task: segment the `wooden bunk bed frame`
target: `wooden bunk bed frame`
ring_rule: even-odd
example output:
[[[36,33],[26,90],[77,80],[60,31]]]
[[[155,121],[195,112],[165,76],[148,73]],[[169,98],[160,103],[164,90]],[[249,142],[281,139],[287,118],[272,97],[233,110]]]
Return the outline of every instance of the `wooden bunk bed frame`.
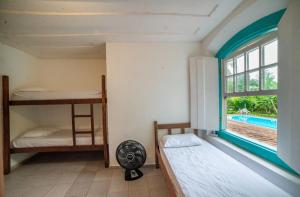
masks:
[[[107,99],[106,82],[105,77],[106,76],[102,75],[102,98],[70,99],[39,100],[9,100],[9,76],[2,76],[3,114],[3,163],[4,173],[6,174],[10,173],[11,169],[10,162],[10,154],[14,153],[45,152],[60,152],[93,151],[104,150],[104,163],[106,168],[109,167],[109,153],[107,119]],[[72,128],[73,146],[59,146],[39,147],[21,148],[17,148],[11,147],[10,136],[10,106],[19,106],[22,105],[71,105],[72,119]],[[95,145],[95,136],[93,106],[93,105],[97,103],[101,103],[102,120],[103,136],[103,144],[99,145]],[[75,126],[75,119],[81,117],[89,117],[91,120],[91,131],[76,131]],[[91,134],[92,141],[92,145],[76,145],[76,135],[79,134],[87,134],[85,133]],[[75,114],[75,104],[90,104],[90,114],[86,115],[79,115]]]
[[[160,153],[159,146],[158,132],[160,131],[164,131],[165,132],[167,130],[168,135],[171,135],[173,129],[180,129],[182,135],[183,134],[186,132],[186,129],[190,129],[191,128],[191,124],[189,122],[185,123],[164,124],[158,124],[158,122],[156,120],[154,123],[154,127],[155,147],[155,164],[156,168],[161,168],[163,174],[167,183],[168,190],[171,197],[177,197],[178,195],[176,191],[176,188],[172,180],[172,176],[168,173],[167,168],[164,162],[163,163],[162,157]],[[198,131],[199,130],[195,129],[193,131],[196,135]]]

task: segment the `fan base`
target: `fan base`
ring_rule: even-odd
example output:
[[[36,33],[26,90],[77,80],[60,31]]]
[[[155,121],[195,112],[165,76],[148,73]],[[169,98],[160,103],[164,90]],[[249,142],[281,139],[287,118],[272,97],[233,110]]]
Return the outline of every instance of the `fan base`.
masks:
[[[132,181],[140,178],[144,175],[143,174],[139,169],[135,169],[131,170],[127,169],[125,171],[125,180],[128,181]]]

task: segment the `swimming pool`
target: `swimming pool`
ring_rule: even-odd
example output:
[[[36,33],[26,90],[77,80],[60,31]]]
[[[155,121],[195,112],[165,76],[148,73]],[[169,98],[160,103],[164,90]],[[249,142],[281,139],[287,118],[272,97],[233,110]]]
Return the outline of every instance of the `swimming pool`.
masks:
[[[253,124],[258,126],[270,128],[275,129],[277,129],[277,119],[271,118],[266,118],[253,116],[245,115],[234,115],[228,118],[232,120],[233,120],[250,124]]]

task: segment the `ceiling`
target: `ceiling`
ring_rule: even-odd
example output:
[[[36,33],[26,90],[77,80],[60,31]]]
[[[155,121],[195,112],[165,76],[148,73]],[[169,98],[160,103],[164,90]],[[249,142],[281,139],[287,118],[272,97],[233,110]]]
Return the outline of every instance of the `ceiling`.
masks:
[[[187,42],[200,41],[240,4],[242,0],[127,0],[21,0],[0,1],[0,42],[14,47],[40,58],[105,58],[105,42]]]

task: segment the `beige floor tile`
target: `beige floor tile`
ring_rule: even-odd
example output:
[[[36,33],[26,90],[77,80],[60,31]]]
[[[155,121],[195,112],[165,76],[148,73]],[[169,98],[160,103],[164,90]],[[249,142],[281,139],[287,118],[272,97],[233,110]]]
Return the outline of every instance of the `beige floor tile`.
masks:
[[[83,170],[78,176],[75,181],[76,182],[91,182],[93,181],[96,174],[96,172],[91,171],[87,171]]]
[[[67,197],[77,197],[86,196],[92,182],[74,182],[65,195]]]
[[[102,193],[98,194],[89,194],[84,197],[107,197],[107,193]]]
[[[109,192],[124,192],[122,191],[128,192],[128,182],[123,179],[112,179],[109,190]]]
[[[88,161],[84,169],[90,171],[99,171],[99,170],[104,168],[104,162],[102,161],[90,161],[89,163]]]
[[[107,197],[128,197],[128,192],[109,192],[107,195]]]
[[[99,171],[98,171],[94,178],[94,181],[98,181],[111,180],[112,178],[113,173],[113,169],[111,169],[105,168],[107,169],[103,169]]]
[[[169,197],[169,194],[167,189],[165,188],[156,188],[154,189],[150,189],[149,193],[150,195],[150,197]]]
[[[64,197],[68,190],[71,186],[73,184],[58,184],[60,185],[56,185],[44,196],[47,197]]]
[[[167,187],[163,176],[159,176],[157,175],[155,176],[146,176],[148,187],[149,189],[158,188],[165,188]]]
[[[16,173],[12,175],[6,175],[5,178],[5,190],[12,190],[17,188],[18,189],[28,188],[29,186],[28,181],[27,183],[27,179],[26,177],[18,176]]]
[[[142,177],[138,179],[133,181],[128,181],[129,191],[130,193],[130,191],[141,190],[147,190],[147,182],[146,177]]]
[[[24,197],[43,197],[55,186],[53,185],[49,185],[47,186],[39,186],[33,187],[29,190],[28,191],[23,193],[21,196]]]
[[[124,179],[124,170],[120,168],[116,168],[118,169],[113,169],[113,172],[112,179]]]
[[[150,196],[149,192],[147,188],[143,189],[141,189],[129,190],[129,197],[148,197]]]
[[[55,185],[62,175],[45,176],[38,175],[34,175],[32,176],[28,176],[27,179],[27,184],[31,186],[40,186]]]
[[[149,176],[162,175],[161,170],[159,169],[157,169],[153,167],[144,167],[142,168],[141,169],[141,170],[144,174],[144,176]]]
[[[84,169],[85,165],[86,164],[80,163],[77,164],[69,163],[69,166],[65,168],[63,172],[66,173],[79,173]]]
[[[21,197],[21,195],[31,190],[31,187],[14,187],[16,188],[6,189],[5,187],[5,197]]]
[[[99,195],[106,196],[106,195],[109,190],[110,185],[110,181],[97,181],[92,183],[88,192],[87,197],[93,197]]]
[[[63,173],[61,177],[57,180],[57,184],[61,184],[74,183],[74,182],[77,178],[79,175],[79,173],[75,172],[66,172],[68,173]]]
[[[32,176],[32,173],[36,171],[37,169],[38,171],[40,167],[41,169],[41,165],[37,164],[28,164],[24,165],[21,165],[23,166],[19,167],[12,172],[12,173],[17,174],[18,174],[18,176],[26,177],[27,176]]]

